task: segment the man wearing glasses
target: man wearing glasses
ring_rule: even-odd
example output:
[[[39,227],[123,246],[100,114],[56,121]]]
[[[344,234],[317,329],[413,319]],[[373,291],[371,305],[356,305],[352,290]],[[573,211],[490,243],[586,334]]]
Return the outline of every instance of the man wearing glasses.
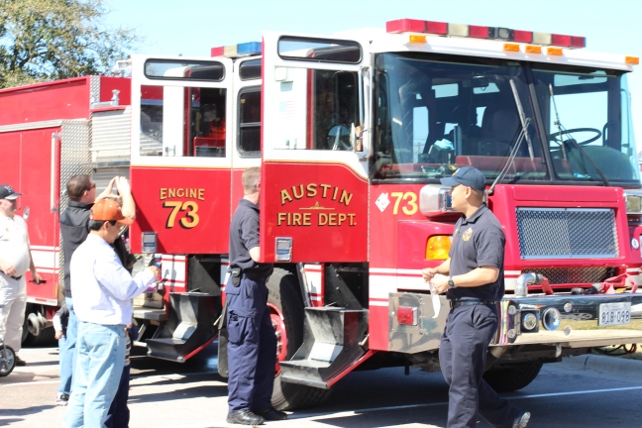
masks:
[[[20,216],[15,214],[17,207],[17,199],[22,195],[7,184],[2,184],[0,188],[0,338],[17,353],[21,349],[22,335],[26,305],[26,284],[25,273],[30,270],[35,283],[40,283],[41,279],[35,268],[30,250],[27,225],[26,221]],[[26,363],[16,355],[16,365],[23,367]]]
[[[60,221],[64,259],[64,291],[65,301],[69,314],[66,334],[59,340],[60,356],[60,374],[61,382],[58,390],[56,402],[59,405],[66,405],[71,393],[72,379],[75,363],[75,354],[77,330],[77,319],[74,309],[70,281],[70,263],[73,253],[86,239],[89,233],[89,214],[95,201],[109,197],[116,197],[112,193],[115,185],[122,200],[122,212],[125,217],[131,219],[135,219],[135,206],[128,180],[124,177],[114,177],[104,191],[96,198],[96,184],[89,175],[75,175],[67,183],[67,194],[69,198],[68,207],[60,214]]]

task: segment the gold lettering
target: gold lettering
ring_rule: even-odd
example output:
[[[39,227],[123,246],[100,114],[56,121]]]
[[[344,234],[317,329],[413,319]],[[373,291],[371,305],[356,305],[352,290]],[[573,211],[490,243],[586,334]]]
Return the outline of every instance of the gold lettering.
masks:
[[[302,225],[305,226],[311,226],[311,213],[304,213],[303,216],[303,221]]]
[[[180,198],[192,198],[194,199],[205,200],[204,194],[205,190],[204,188],[160,188],[160,200],[177,197]]]
[[[287,221],[287,215],[288,213],[279,212],[277,215],[277,226],[281,226],[284,221]]]
[[[286,202],[292,202],[293,200],[292,198],[286,189],[285,189],[281,191],[281,204],[284,205],[285,205]]]
[[[316,196],[317,192],[317,185],[314,183],[309,183],[307,186],[308,197],[312,197]]]
[[[352,213],[350,214],[348,214],[349,219],[350,219],[349,225],[351,226],[355,226],[356,224],[356,214]]]
[[[327,225],[328,221],[328,214],[326,213],[319,213],[318,218],[318,224],[319,226],[323,226]]]
[[[320,188],[321,187],[323,188],[322,197],[325,198],[327,197],[327,190],[332,186],[328,184],[320,184]]]
[[[348,206],[350,203],[351,199],[353,195],[350,193],[344,190],[343,189],[339,202],[345,204],[343,205]]]
[[[292,190],[294,198],[296,199],[300,199],[304,197],[303,185],[299,185],[299,186],[292,186]],[[297,187],[300,191],[300,193],[297,193]]]
[[[332,200],[335,200],[335,202],[337,198],[337,194],[339,189],[340,188],[336,187],[335,186],[332,198]]]

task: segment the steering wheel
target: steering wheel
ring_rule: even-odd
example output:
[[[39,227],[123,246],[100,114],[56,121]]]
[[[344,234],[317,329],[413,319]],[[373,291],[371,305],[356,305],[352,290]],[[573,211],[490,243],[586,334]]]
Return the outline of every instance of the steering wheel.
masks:
[[[598,139],[602,136],[602,132],[600,130],[593,128],[575,128],[573,129],[568,129],[553,133],[549,134],[549,141],[556,142],[559,146],[565,141],[560,138],[564,135],[568,135],[574,133],[587,132],[591,132],[597,134],[577,144],[582,145],[586,145]]]
[[[337,125],[332,127],[328,134],[327,138],[330,146],[332,146],[332,150],[351,150],[352,146],[350,142],[350,128],[345,125]]]

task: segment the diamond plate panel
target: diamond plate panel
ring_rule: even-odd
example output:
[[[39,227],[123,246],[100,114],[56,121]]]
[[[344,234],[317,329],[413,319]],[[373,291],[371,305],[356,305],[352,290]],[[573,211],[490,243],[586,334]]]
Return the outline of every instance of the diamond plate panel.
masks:
[[[90,162],[90,122],[85,120],[79,120],[75,121],[63,121],[61,126],[60,145],[60,190],[59,213],[68,207],[68,199],[66,191],[66,184],[72,176],[80,174],[91,174],[92,170]],[[59,284],[64,284],[64,255],[61,247],[59,254]],[[60,286],[58,291],[62,293],[64,287]]]
[[[520,251],[522,259],[563,258],[613,258],[618,257],[618,249],[617,232],[615,222],[615,213],[612,209],[540,208],[517,208],[516,212]]]

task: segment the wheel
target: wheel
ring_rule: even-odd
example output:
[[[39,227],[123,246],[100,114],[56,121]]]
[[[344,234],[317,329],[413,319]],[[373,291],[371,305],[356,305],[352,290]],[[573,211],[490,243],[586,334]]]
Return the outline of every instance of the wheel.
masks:
[[[574,129],[565,129],[559,132],[551,133],[549,136],[549,141],[552,141],[560,145],[563,143],[562,136],[567,135],[574,133],[578,133],[589,132],[597,134],[577,144],[582,145],[586,145],[596,140],[601,137],[602,133],[600,130],[592,128],[576,128]]]
[[[42,328],[40,325],[38,320],[45,311],[44,306],[28,304],[26,308],[22,336],[22,345],[26,347],[33,347],[54,346],[58,343],[55,338],[55,331],[53,327]],[[37,329],[33,327],[37,325]]]
[[[8,346],[0,346],[0,378],[8,375],[12,372],[15,367],[16,362],[14,350]]]
[[[531,383],[538,375],[543,364],[540,360],[532,362],[513,364],[501,366],[496,369],[492,368],[483,375],[485,381],[497,392],[506,392],[515,391],[525,387]]]
[[[23,341],[23,346],[34,347],[39,347],[54,346],[57,342],[55,338],[55,331],[53,327],[48,327],[41,330],[37,336],[32,335],[34,334],[27,333],[26,337]]]
[[[289,410],[297,408],[313,407],[320,404],[329,397],[331,390],[320,389],[303,385],[281,382],[279,362],[290,358],[298,349],[303,342],[304,310],[297,277],[290,272],[277,267],[267,283],[268,291],[268,304],[270,315],[277,339],[277,360],[276,375],[272,398],[272,403],[275,408],[281,410]]]

